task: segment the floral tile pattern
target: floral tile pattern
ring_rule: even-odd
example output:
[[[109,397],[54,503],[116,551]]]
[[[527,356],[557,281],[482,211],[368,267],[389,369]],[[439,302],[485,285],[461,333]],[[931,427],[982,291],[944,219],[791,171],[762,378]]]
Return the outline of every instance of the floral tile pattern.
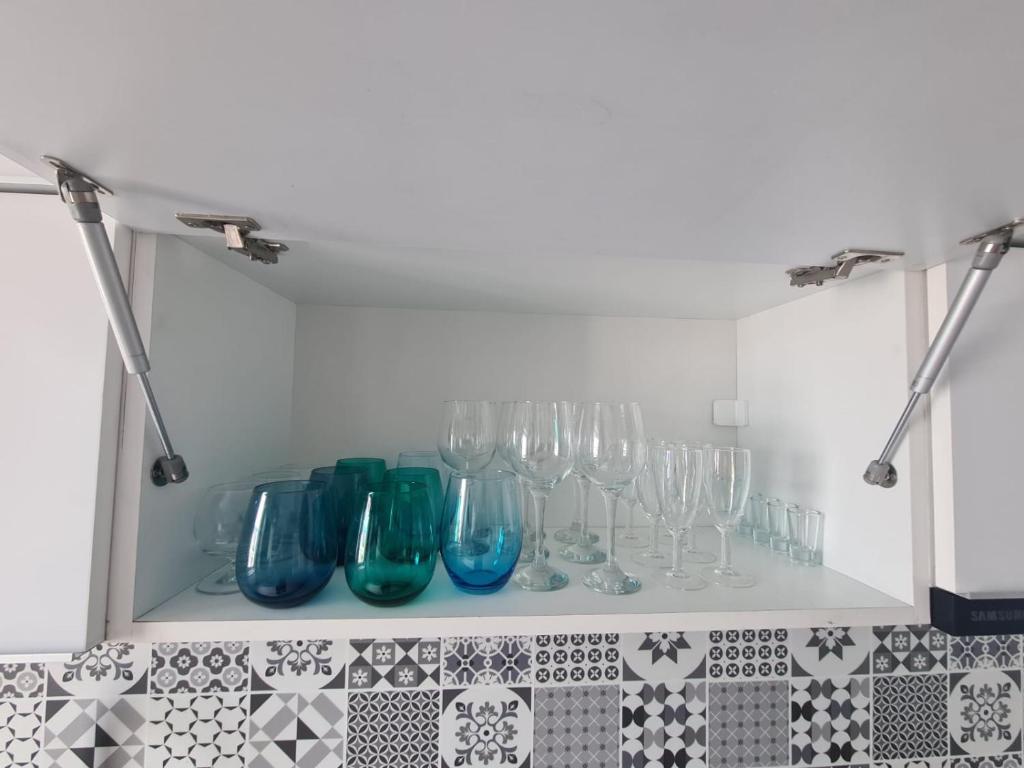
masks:
[[[704,632],[627,633],[621,636],[620,645],[622,657],[622,676],[624,680],[666,681],[705,677],[708,634]]]
[[[876,761],[939,757],[949,754],[947,719],[948,701],[947,674],[927,674],[922,675],[882,675],[873,678],[872,701],[873,754]]]
[[[998,635],[996,636],[978,636],[950,637],[948,649],[949,659],[949,670],[954,671],[963,671],[975,669],[1018,669],[1022,666],[1021,643],[1021,635]]]
[[[48,699],[45,708],[45,723],[40,766],[64,766],[69,764],[99,767],[109,765],[142,767],[144,762],[147,697],[143,695],[129,695],[104,699]]]
[[[445,638],[444,645],[443,685],[447,687],[466,687],[476,685],[517,685],[531,682],[532,637],[528,636],[491,636],[487,637],[465,637]]]
[[[0,700],[0,766],[38,766],[42,741],[44,710],[44,702],[40,699],[9,698],[5,700]]]
[[[437,765],[440,707],[439,690],[401,690],[397,691],[370,691],[350,692],[348,702],[349,709],[346,768],[433,768]]]
[[[974,756],[968,756],[955,758],[949,761],[949,768],[1021,768],[1022,763],[1021,754],[1004,754],[1002,755]]]
[[[437,638],[422,639],[405,639],[350,640],[351,652],[348,675],[349,689],[392,689],[435,688],[439,685],[441,645]]]
[[[736,680],[784,678],[790,675],[790,658],[788,642],[788,631],[784,629],[749,630],[712,631],[709,635],[708,662],[707,674],[709,679]]]
[[[709,683],[708,700],[708,735],[709,765],[713,768],[756,768],[789,765],[789,683],[785,681],[742,681],[744,682]]]
[[[70,660],[63,662],[52,662],[47,665],[46,697],[106,697],[124,695],[145,694],[147,690],[147,671],[150,660],[148,647],[140,647],[128,642],[114,642],[100,644],[84,652],[72,654]]]
[[[939,672],[946,669],[947,653],[947,636],[943,632],[925,625],[914,625],[910,626],[882,626],[874,628],[875,646],[872,655],[872,670],[874,674],[913,673]]]
[[[1005,671],[984,669],[963,673],[951,673],[949,677],[949,703],[948,707],[950,750],[951,755],[990,755],[1021,750],[1022,695],[1021,694],[1021,670]]]
[[[531,690],[527,688],[510,688],[502,686],[479,686],[466,689],[450,689],[444,691],[440,724],[440,749],[443,768],[486,766],[529,766],[533,740],[533,715],[531,709]]]
[[[828,765],[870,762],[871,712],[871,680],[868,676],[847,678],[794,678],[791,684],[791,764],[795,766]]]
[[[551,687],[535,689],[534,734],[534,764],[536,768],[619,768],[619,687],[611,685],[589,685],[576,687]]]
[[[337,689],[345,687],[345,665],[347,645],[344,641],[318,640],[295,640],[287,641],[253,642],[251,649],[251,690],[306,691],[322,689]]]
[[[627,682],[622,685],[622,728],[621,733],[622,751],[621,762],[622,768],[659,768],[664,765],[679,768],[704,768],[707,763],[707,706],[706,683],[697,679],[663,683]]]
[[[872,635],[870,629],[832,626],[820,628],[789,630],[789,646],[792,658],[792,677],[809,676],[830,677],[868,674],[870,670],[869,658],[872,645]]]
[[[247,687],[249,675],[249,645],[244,642],[197,642],[193,643],[157,643],[152,648],[150,672],[150,693],[206,693],[240,691]]]
[[[305,768],[336,767],[341,765],[343,757],[345,726],[346,696],[344,692],[326,691],[314,691],[306,694],[290,693],[254,693],[250,696],[248,728],[248,766],[301,766]]]
[[[185,695],[155,696],[150,699],[148,716],[146,762],[146,767],[213,766],[220,768],[241,768],[244,764],[244,749],[246,738],[247,696],[229,693],[216,695]]]
[[[43,696],[44,665],[40,663],[19,663],[0,664],[0,699],[27,698],[36,698]]]
[[[548,685],[612,682],[618,681],[621,675],[621,660],[619,648],[619,634],[561,634],[557,635],[540,635],[535,638],[533,653],[533,679],[535,684]]]

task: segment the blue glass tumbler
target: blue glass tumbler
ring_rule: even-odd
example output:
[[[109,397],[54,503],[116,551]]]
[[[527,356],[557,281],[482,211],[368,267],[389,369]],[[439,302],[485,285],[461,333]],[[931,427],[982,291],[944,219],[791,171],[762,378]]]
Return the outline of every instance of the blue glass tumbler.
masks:
[[[263,606],[280,608],[296,606],[312,598],[328,583],[336,567],[338,537],[335,518],[327,502],[327,488],[324,483],[299,480],[266,483],[255,487],[245,516],[236,559],[236,575],[240,591],[248,599]]]
[[[327,503],[335,517],[338,535],[338,553],[337,562],[339,566],[344,564],[346,548],[345,544],[348,529],[351,518],[360,507],[369,485],[368,473],[365,468],[356,466],[335,466],[315,468],[310,474],[310,481],[323,482],[327,488]]]
[[[523,544],[523,520],[520,494],[515,474],[502,470],[487,470],[474,475],[453,474],[449,480],[445,501],[442,559],[452,581],[462,591],[479,594],[492,593],[502,588],[512,576]]]

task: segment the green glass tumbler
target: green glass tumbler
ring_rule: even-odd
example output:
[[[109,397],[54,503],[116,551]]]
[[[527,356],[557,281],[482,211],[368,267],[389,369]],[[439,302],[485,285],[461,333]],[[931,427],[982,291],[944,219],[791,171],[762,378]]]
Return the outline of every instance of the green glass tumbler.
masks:
[[[310,481],[322,482],[327,489],[325,502],[335,518],[338,535],[338,546],[337,565],[343,565],[345,560],[347,531],[352,517],[360,509],[368,487],[367,471],[362,467],[346,467],[328,466],[314,469],[310,474]]]
[[[361,509],[351,522],[347,542],[345,573],[350,589],[361,600],[374,605],[397,605],[413,599],[426,588],[434,574],[438,549],[438,536],[428,489],[424,483],[404,480],[391,480],[370,485]]]
[[[442,492],[440,472],[436,469],[423,467],[405,467],[403,468],[390,469],[385,472],[385,480],[392,481],[404,481],[421,482],[426,486],[432,509],[434,525],[438,535],[438,541],[440,546],[441,522],[444,499]]]
[[[380,458],[356,457],[354,458],[345,458],[341,459],[336,462],[336,469],[355,468],[363,469],[366,473],[367,481],[372,484],[383,482],[385,478],[386,466],[385,460]]]

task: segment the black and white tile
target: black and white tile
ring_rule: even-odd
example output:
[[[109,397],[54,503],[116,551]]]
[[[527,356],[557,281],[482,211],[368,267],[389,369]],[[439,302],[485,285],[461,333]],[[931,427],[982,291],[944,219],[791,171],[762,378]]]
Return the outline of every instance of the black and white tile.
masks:
[[[789,630],[789,644],[793,677],[809,676],[830,677],[868,674],[870,670],[870,655],[873,637],[870,628],[858,628],[832,626],[818,628]]]
[[[710,682],[708,688],[708,735],[709,767],[714,768],[755,768],[789,765],[789,682],[785,680],[756,680],[733,682]]]
[[[850,764],[864,764],[870,762],[871,730],[871,677],[864,676],[844,678],[794,678],[791,683],[790,700],[791,722],[791,766],[803,766]]]
[[[584,683],[615,683],[621,678],[621,659],[618,634],[559,634],[555,635],[539,635],[534,639],[533,654],[533,682],[538,685],[578,685]]]
[[[383,690],[350,692],[348,699],[347,759],[345,768],[435,768],[438,762],[440,695],[438,690]]]
[[[308,693],[251,693],[249,703],[247,766],[251,768],[336,768],[342,764],[346,723],[346,693],[337,691],[312,691]]]
[[[20,698],[38,698],[44,695],[44,663],[18,662],[0,664],[0,700]]]
[[[532,680],[531,673],[533,637],[527,636],[478,636],[474,637],[453,637],[444,639],[443,685],[447,687],[467,687],[477,685],[516,685],[529,684]]]
[[[320,640],[292,640],[284,641],[254,642],[251,647],[251,687],[253,691],[283,691],[300,692],[324,689],[345,689],[345,671],[348,643],[344,641]]]
[[[880,626],[874,628],[875,641],[872,656],[872,670],[874,674],[895,674],[940,672],[946,670],[948,639],[944,633],[927,625],[912,625],[910,626]]]
[[[949,673],[949,701],[948,706],[950,755],[993,755],[1020,751],[1022,710],[1021,670],[980,669],[967,672]]]
[[[948,645],[949,671],[964,671],[976,669],[1020,669],[1022,665],[1021,635],[997,635],[995,636],[979,636],[949,637]]]
[[[658,633],[635,633],[622,635],[620,641],[623,680],[644,681],[674,681],[705,677],[708,642],[708,632],[662,632]]]
[[[52,698],[46,700],[43,746],[40,763],[41,767],[74,765],[79,767],[100,768],[115,766],[122,768],[143,768],[145,755],[145,735],[148,700],[146,696],[133,694],[102,699]]]
[[[243,768],[248,712],[247,696],[241,694],[224,693],[212,695],[194,695],[190,694],[158,695],[150,698],[146,734],[146,768],[177,768],[181,766],[215,766],[219,768]]]
[[[949,768],[1022,768],[1022,756],[1018,753],[1011,754],[976,756],[964,756],[953,758],[948,761]]]
[[[788,631],[783,629],[741,630],[713,631],[709,634],[707,677],[712,680],[751,680],[787,678],[790,673],[790,655],[788,641]]]
[[[0,766],[13,766],[34,768],[39,765],[42,742],[44,715],[44,703],[42,699],[28,699],[20,697],[0,700]]]
[[[947,713],[948,709],[948,680],[946,674],[886,675],[874,676],[872,691],[872,727],[873,753],[875,761],[884,761],[942,757],[949,754]]]
[[[701,680],[679,680],[670,682],[624,682],[622,686],[621,755],[621,768],[660,768],[667,765],[676,768],[704,768],[707,764],[707,708],[706,683]]]
[[[429,688],[437,688],[439,684],[441,661],[441,642],[435,638],[402,638],[396,639],[351,640],[348,673],[348,688],[355,690],[383,690]]]
[[[529,768],[533,742],[533,715],[531,706],[532,690],[528,687],[511,687],[488,685],[462,689],[447,689],[443,691],[440,727],[440,751],[442,768],[515,766]]]
[[[150,693],[161,694],[237,692],[245,690],[249,684],[249,644],[245,642],[230,641],[225,642],[157,643],[152,647],[150,671]]]
[[[100,643],[85,652],[71,654],[69,661],[53,662],[47,665],[46,693],[48,697],[80,697],[93,698],[147,693],[147,672],[150,661],[149,647],[126,642]]]
[[[618,685],[589,685],[574,687],[554,687],[534,688],[534,768],[618,768],[620,743],[620,693]]]

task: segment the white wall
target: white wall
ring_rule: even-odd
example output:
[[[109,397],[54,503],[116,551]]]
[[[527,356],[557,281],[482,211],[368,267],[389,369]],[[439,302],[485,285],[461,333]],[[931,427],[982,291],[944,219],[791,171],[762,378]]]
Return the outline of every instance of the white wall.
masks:
[[[113,473],[111,442],[115,434],[117,397],[120,389],[116,352],[108,342],[107,322],[77,230],[64,207],[55,197],[3,194],[0,198],[0,229],[4,239],[0,254],[0,381],[0,451],[0,541],[4,542],[0,565],[0,583],[4,584],[0,622],[0,653],[80,650],[103,638]]]
[[[751,490],[823,510],[825,514],[825,564],[908,603],[914,599],[914,570],[911,522],[913,502],[909,443],[899,452],[894,463],[902,479],[896,487],[887,490],[868,486],[861,478],[868,461],[876,457],[904,405],[918,324],[923,334],[923,276],[894,270],[858,280],[737,321],[738,398],[750,400],[750,426],[739,430],[739,443],[753,450],[754,478]]]
[[[944,374],[934,389],[936,460],[943,456],[940,445],[953,460],[936,469],[937,553],[936,584],[956,592],[1024,592],[1024,560],[1020,555],[1024,539],[1024,514],[1022,510],[1020,435],[1024,429],[1024,402],[1021,398],[1024,374],[1024,263],[1018,250],[1009,252],[993,275],[957,343]],[[936,287],[929,299],[933,309],[933,333],[971,263],[968,255],[933,270],[931,285]]]
[[[650,436],[732,443],[736,430],[711,425],[711,400],[735,397],[735,324],[730,321],[645,319],[442,311],[299,306],[297,318],[292,446],[294,460],[316,463],[348,455],[382,456],[392,463],[401,449],[432,448],[436,441],[441,402],[446,399],[585,399],[635,400],[641,403]],[[565,520],[569,483],[563,483],[552,504],[552,525]],[[595,506],[592,521],[601,525],[601,506]]]
[[[186,483],[157,488],[148,480],[149,467],[160,452],[155,433],[147,422],[144,448],[125,447],[136,459],[131,468],[140,511],[134,603],[136,615],[147,611],[211,570],[214,564],[200,553],[192,534],[192,518],[205,490],[213,485],[240,479],[255,471],[286,462],[290,436],[295,305],[180,240],[169,236],[140,236],[136,254],[138,270],[155,270],[152,295],[135,295],[136,307],[152,302],[152,321],[144,323],[153,370],[150,378],[176,450],[185,458],[192,476]],[[126,419],[143,417],[140,399],[133,388]],[[126,425],[125,435],[140,434]]]

